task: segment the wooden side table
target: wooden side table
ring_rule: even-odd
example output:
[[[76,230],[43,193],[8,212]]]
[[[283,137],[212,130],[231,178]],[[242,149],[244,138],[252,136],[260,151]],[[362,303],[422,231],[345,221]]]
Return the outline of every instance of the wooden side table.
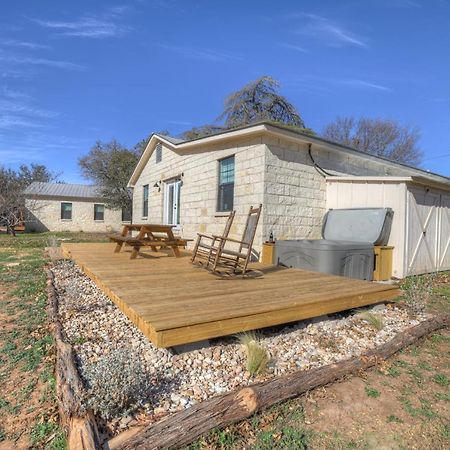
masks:
[[[373,277],[374,281],[380,281],[387,280],[391,279],[392,275],[392,268],[393,252],[394,246],[374,246],[375,259],[374,264],[374,275]]]
[[[262,248],[262,253],[261,262],[264,264],[273,264],[276,262],[274,261],[275,255],[275,243],[273,242],[264,242]]]

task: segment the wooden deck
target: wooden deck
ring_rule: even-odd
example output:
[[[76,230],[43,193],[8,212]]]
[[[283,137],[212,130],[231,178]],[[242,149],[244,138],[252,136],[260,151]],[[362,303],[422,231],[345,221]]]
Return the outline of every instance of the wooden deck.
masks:
[[[247,279],[220,279],[203,269],[192,265],[187,252],[180,258],[161,253],[150,253],[131,261],[129,251],[113,254],[114,244],[62,243],[62,251],[65,256],[73,259],[82,269],[157,347],[167,347],[300,320],[392,299],[400,295],[396,286],[379,284],[295,269],[290,269],[254,264],[254,268],[263,273],[262,277]]]

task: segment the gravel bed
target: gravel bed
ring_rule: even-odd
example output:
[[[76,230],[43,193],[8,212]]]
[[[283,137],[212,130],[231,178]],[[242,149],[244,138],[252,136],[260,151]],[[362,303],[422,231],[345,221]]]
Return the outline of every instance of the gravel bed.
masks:
[[[382,318],[384,325],[379,331],[354,313],[327,316],[286,326],[276,327],[260,332],[261,342],[269,352],[270,362],[265,375],[253,377],[245,369],[245,352],[234,336],[212,340],[209,347],[177,354],[171,349],[157,349],[75,264],[69,261],[60,261],[53,266],[55,288],[59,298],[59,312],[67,338],[73,346],[81,374],[89,385],[88,372],[98,361],[120,349],[127,351],[131,356],[140,361],[152,387],[148,395],[139,405],[140,412],[158,419],[171,412],[186,408],[209,397],[229,391],[256,381],[299,370],[305,370],[356,356],[391,339],[398,333],[425,320],[429,316],[393,305],[378,305],[370,309]],[[112,418],[112,430],[126,427],[135,424],[134,416]]]

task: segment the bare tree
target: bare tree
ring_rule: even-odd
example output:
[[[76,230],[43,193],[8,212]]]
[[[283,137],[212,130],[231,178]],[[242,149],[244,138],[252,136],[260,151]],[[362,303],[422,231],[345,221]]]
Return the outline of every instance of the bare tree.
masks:
[[[351,117],[337,117],[334,122],[327,125],[324,129],[322,136],[326,139],[340,143],[374,155],[415,166],[420,164],[422,157],[422,152],[418,146],[418,142],[420,134],[416,127],[404,126],[393,120],[382,119],[378,118],[373,119],[365,117],[358,119]]]
[[[34,220],[25,207],[25,189],[34,181],[45,182],[56,181],[57,175],[51,173],[45,166],[41,165],[32,164],[29,166],[21,165],[17,171],[0,166],[0,225],[6,226],[7,233],[15,235],[15,227],[25,222]]]

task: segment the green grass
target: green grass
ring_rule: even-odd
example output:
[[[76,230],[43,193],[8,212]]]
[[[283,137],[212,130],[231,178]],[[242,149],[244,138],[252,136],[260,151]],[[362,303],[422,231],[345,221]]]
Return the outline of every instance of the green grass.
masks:
[[[393,365],[389,367],[387,371],[387,374],[392,377],[397,377],[401,375],[401,371],[395,366]]]
[[[48,232],[46,233],[18,233],[15,237],[4,234],[0,234],[0,247],[18,249],[24,249],[28,250],[33,249],[42,249],[49,246],[55,242],[58,244],[64,240],[70,240],[70,242],[107,242],[108,240],[106,234],[100,233],[85,233],[81,232],[77,233],[65,232]]]
[[[42,443],[42,441],[47,440],[49,436],[58,430],[58,425],[52,422],[43,422],[35,424],[30,433],[31,444],[36,445]]]
[[[300,450],[303,449],[308,449],[309,438],[311,433],[305,430],[291,427],[285,427],[278,431],[262,431],[257,437],[256,443],[252,447],[253,450],[272,450],[296,449]]]
[[[436,412],[432,410],[431,405],[429,400],[425,399],[419,399],[420,403],[420,407],[414,407],[411,402],[408,398],[401,398],[401,402],[405,411],[410,415],[414,417],[419,416],[429,419],[432,419],[438,416],[437,415]]]
[[[44,268],[48,261],[43,255],[42,248],[48,245],[48,235],[20,235],[16,238],[2,235],[0,239],[0,282],[7,291],[6,298],[2,302],[2,306],[9,315],[7,322],[11,325],[3,330],[0,325],[0,338],[2,342],[0,349],[0,392],[2,392],[12,373],[21,380],[15,390],[9,393],[7,398],[0,398],[0,414],[16,415],[23,410],[28,414],[39,412],[38,423],[16,435],[8,435],[8,438],[14,440],[25,432],[29,436],[31,448],[43,448],[53,450],[62,450],[66,448],[66,439],[64,433],[57,424],[46,419],[46,408],[56,408],[55,383],[52,363],[45,362],[53,350],[53,338],[47,327],[47,316],[46,312],[47,302],[47,277]],[[34,393],[39,382],[41,397],[36,400]],[[10,266],[11,261],[19,264]],[[18,369],[23,375],[17,374]],[[11,397],[15,399],[12,405]]]
[[[368,397],[373,398],[378,398],[381,394],[377,389],[369,387],[370,386],[365,386],[365,391]]]
[[[428,371],[432,371],[434,370],[430,365],[428,362],[424,361],[419,361],[417,365],[420,369]]]
[[[437,400],[446,401],[450,401],[450,392],[443,393],[439,392],[438,392],[434,394],[434,396]]]
[[[444,374],[439,373],[437,374],[436,374],[432,377],[433,381],[441,386],[446,387],[448,387],[449,383],[450,382],[448,377]]]
[[[431,337],[431,341],[434,343],[450,343],[450,336],[446,336],[439,334],[433,334]]]

